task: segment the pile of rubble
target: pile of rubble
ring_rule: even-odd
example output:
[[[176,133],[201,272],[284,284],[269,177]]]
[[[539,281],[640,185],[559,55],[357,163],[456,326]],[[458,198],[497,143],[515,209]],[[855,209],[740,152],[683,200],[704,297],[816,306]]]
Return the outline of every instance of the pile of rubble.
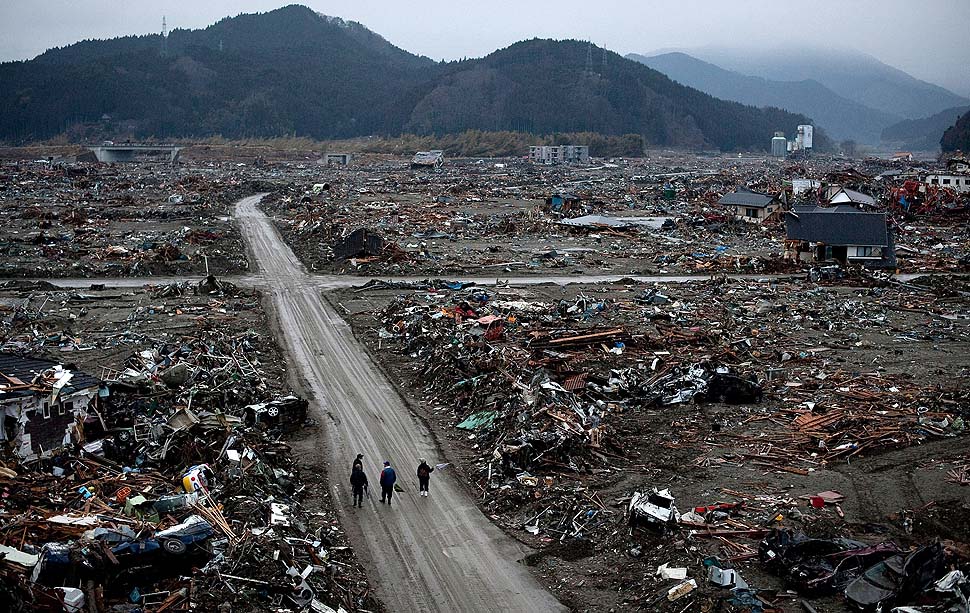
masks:
[[[194,286],[182,283],[136,291],[134,296],[152,305],[132,306],[108,288],[88,294],[42,291],[33,283],[6,290],[4,302],[17,304],[4,318],[0,345],[22,354],[0,353],[0,405],[6,412],[0,461],[0,575],[0,609],[12,611],[259,611],[270,610],[342,611],[379,610],[326,493],[306,488],[298,463],[285,440],[307,422],[307,402],[286,392],[275,348],[266,336],[244,328],[245,322],[259,322],[258,296],[212,278]],[[62,360],[67,355],[102,368],[97,378]],[[124,328],[105,334],[107,314],[124,320]],[[61,323],[67,326],[57,334],[48,331]]]
[[[681,514],[668,490],[654,491],[637,493],[630,499],[626,518],[634,545],[626,554],[634,559],[645,555],[645,548],[660,541],[678,540],[684,548],[656,568],[652,588],[630,599],[630,603],[654,610],[714,610],[751,613],[794,610],[791,605],[807,612],[844,609],[842,602],[855,611],[892,611],[896,613],[966,612],[970,590],[970,552],[965,543],[935,540],[921,545],[917,539],[903,538],[917,544],[906,548],[876,531],[866,536],[883,540],[864,542],[840,535],[843,495],[834,490],[799,496],[750,495],[723,489],[723,501],[697,506]],[[784,590],[760,586],[770,575],[781,580]]]
[[[777,408],[757,410],[739,424],[745,426],[762,422],[791,424],[777,433],[733,431],[739,445],[763,450],[753,455],[766,465],[781,462],[794,473],[809,470],[792,466],[798,459],[813,467],[883,447],[904,447],[932,437],[960,434],[964,429],[966,391],[958,386],[929,388],[915,381],[871,373],[829,372],[817,366],[831,349],[822,345],[797,350],[794,336],[812,330],[842,331],[848,342],[863,345],[860,334],[865,327],[882,328],[889,319],[887,312],[902,300],[912,308],[925,297],[888,290],[869,290],[877,299],[828,301],[819,289],[812,303],[780,299],[783,293],[774,288],[746,306],[733,303],[734,298],[755,288],[736,281],[720,280],[694,285],[699,294],[691,300],[675,300],[668,289],[647,288],[623,299],[591,297],[582,291],[574,298],[551,301],[520,300],[514,291],[440,282],[413,285],[417,291],[394,298],[378,315],[380,344],[389,343],[414,362],[426,393],[452,407],[460,430],[490,432],[503,443],[495,449],[496,469],[521,471],[552,466],[581,471],[588,456],[624,453],[611,422],[615,413],[688,403],[758,405],[767,396]]]
[[[615,603],[651,610],[681,611],[719,597],[700,552],[710,552],[725,573],[731,563],[757,561],[758,541],[777,525],[814,532],[820,528],[849,532],[839,496],[801,498],[785,492],[784,479],[832,480],[832,472],[889,451],[957,440],[970,416],[970,394],[960,380],[969,366],[957,356],[970,338],[959,284],[950,290],[868,277],[854,290],[831,281],[714,279],[685,284],[623,282],[566,286],[373,281],[362,287],[342,291],[335,297],[373,353],[415,388],[415,401],[449,447],[449,455],[479,493],[482,510],[538,551],[527,559],[565,600],[623,597]],[[771,610],[790,595],[768,593],[776,583],[765,565],[741,570],[758,591],[724,593],[724,610]],[[691,568],[695,583],[667,601],[673,579],[638,581],[634,571],[652,563]],[[677,513],[674,498],[685,485],[698,508],[685,519]],[[742,486],[711,489],[711,480],[732,473],[752,475]],[[965,463],[946,466],[950,483],[963,483]],[[918,549],[933,539],[908,537],[899,522],[903,542]],[[922,360],[897,362],[898,346],[905,346]],[[626,559],[638,562],[617,578],[608,572]],[[771,475],[771,488],[751,484],[758,474]],[[954,538],[963,543],[970,535],[958,531]],[[902,543],[894,553],[908,554]]]

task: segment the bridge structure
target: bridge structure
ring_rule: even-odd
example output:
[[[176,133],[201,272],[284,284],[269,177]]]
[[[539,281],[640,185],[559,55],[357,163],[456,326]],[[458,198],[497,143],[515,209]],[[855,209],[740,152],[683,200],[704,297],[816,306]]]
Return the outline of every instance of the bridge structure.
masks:
[[[181,147],[169,145],[125,144],[118,145],[112,144],[92,147],[89,148],[95,155],[99,162],[115,163],[132,162],[151,156],[167,156],[169,162],[173,164],[178,161]]]

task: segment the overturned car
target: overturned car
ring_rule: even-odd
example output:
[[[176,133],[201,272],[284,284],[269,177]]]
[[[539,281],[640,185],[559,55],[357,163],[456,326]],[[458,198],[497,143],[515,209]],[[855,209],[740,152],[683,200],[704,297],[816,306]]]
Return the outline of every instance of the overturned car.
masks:
[[[753,375],[742,375],[725,366],[704,362],[685,367],[677,367],[669,374],[652,383],[650,390],[655,396],[655,402],[661,405],[669,405],[693,402],[697,403],[716,402],[731,404],[756,404],[761,402],[763,395],[763,387]]]
[[[140,576],[151,570],[162,573],[183,567],[186,571],[195,563],[209,558],[208,541],[215,533],[212,525],[198,515],[192,515],[180,523],[146,538],[139,538],[129,529],[110,530],[99,528],[87,532],[81,540],[68,543],[48,543],[43,546],[38,561],[33,570],[31,580],[41,585],[55,587],[109,575],[115,580]]]
[[[246,406],[243,410],[244,421],[247,425],[264,424],[268,427],[289,430],[298,428],[306,421],[308,410],[308,401],[294,396],[287,396],[275,400]]]

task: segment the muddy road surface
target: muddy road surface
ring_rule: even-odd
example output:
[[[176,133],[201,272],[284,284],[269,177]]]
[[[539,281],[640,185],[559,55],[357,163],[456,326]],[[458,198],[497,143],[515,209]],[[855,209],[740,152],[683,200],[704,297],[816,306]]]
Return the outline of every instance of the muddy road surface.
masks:
[[[308,275],[294,254],[282,241],[270,220],[257,207],[259,195],[238,202],[235,215],[271,303],[291,365],[315,401],[315,417],[323,423],[324,438],[319,449],[321,466],[326,466],[336,497],[343,502],[342,521],[387,606],[394,611],[561,611],[564,607],[539,585],[520,560],[527,552],[481,514],[467,489],[446,468],[433,473],[430,497],[420,498],[414,473],[420,456],[432,463],[444,462],[428,429],[411,412],[353,336],[348,324],[321,299],[319,283]],[[352,509],[348,482],[351,462],[357,453],[362,453],[372,493],[361,509]],[[377,477],[385,458],[393,463],[404,491],[396,494],[391,508],[380,503]]]

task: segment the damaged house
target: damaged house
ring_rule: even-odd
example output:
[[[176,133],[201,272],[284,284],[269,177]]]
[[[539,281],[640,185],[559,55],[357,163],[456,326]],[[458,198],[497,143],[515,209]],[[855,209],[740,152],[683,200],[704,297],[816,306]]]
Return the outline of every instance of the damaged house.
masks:
[[[827,200],[829,204],[834,205],[846,204],[855,206],[859,208],[871,208],[876,206],[876,201],[873,197],[858,191],[853,190],[840,186],[830,186],[827,190]]]
[[[834,207],[797,206],[785,214],[786,230],[785,259],[822,263],[857,264],[875,268],[895,268],[896,262],[893,235],[885,213],[863,212],[852,206],[842,205]]]
[[[82,372],[70,370],[55,362],[0,353],[0,408],[3,412],[3,427],[0,431],[0,439],[13,446],[15,452],[24,459],[36,457],[71,440],[78,417],[86,414],[88,406],[95,402],[100,388],[100,380]]]
[[[344,260],[357,257],[372,256],[378,256],[383,252],[385,245],[385,241],[382,236],[364,228],[355,230],[345,237],[341,238],[333,247],[334,257],[338,260]]]
[[[734,192],[726,194],[719,199],[718,204],[730,209],[736,218],[753,223],[762,223],[767,220],[778,218],[782,209],[782,204],[777,197],[751,190],[744,187],[740,187]]]

